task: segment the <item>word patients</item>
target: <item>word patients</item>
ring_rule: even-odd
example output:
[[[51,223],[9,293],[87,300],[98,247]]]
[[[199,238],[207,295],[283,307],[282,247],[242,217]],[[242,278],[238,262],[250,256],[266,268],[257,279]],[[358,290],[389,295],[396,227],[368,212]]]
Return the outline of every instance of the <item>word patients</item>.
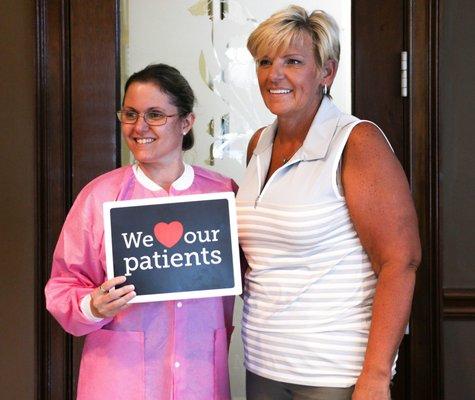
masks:
[[[183,234],[181,223],[174,222],[169,224],[161,223],[156,225],[154,230],[155,238],[151,235],[145,235],[141,232],[121,233],[126,249],[145,247],[149,248],[156,246],[155,239],[165,247],[160,251],[156,250],[150,255],[123,257],[126,272],[124,276],[131,276],[136,269],[144,270],[168,268],[172,267],[176,268],[206,265],[217,265],[222,262],[221,251],[216,249],[210,251],[206,248],[206,244],[218,241],[219,229],[207,230],[189,231]],[[166,247],[171,248],[182,239],[187,245],[193,245],[195,251],[181,252],[169,250]]]

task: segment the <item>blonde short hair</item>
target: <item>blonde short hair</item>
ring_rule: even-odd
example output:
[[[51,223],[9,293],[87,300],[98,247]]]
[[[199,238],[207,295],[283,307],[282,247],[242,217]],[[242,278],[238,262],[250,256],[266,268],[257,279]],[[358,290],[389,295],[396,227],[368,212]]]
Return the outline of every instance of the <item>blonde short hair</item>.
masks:
[[[265,54],[269,54],[269,49],[275,49],[271,52],[287,48],[293,43],[302,41],[305,34],[309,34],[312,40],[316,63],[319,68],[322,68],[325,62],[329,60],[339,61],[340,52],[339,33],[339,28],[334,18],[325,12],[320,10],[315,10],[309,15],[303,7],[292,5],[284,9],[277,12],[259,25],[251,34],[248,39],[247,48],[255,59]]]

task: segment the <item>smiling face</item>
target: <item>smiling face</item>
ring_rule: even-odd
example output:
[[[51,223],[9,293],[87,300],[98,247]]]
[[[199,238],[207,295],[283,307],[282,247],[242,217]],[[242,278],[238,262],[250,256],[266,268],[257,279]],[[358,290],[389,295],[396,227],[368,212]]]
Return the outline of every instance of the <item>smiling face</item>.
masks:
[[[193,125],[194,117],[192,113],[185,117],[179,117],[177,109],[169,95],[161,91],[159,86],[150,82],[135,82],[130,84],[125,94],[122,109],[134,111],[138,113],[144,113],[148,111],[154,111],[166,115],[176,115],[167,119],[166,124],[159,126],[150,126],[144,121],[143,117],[139,117],[135,124],[122,124],[122,132],[125,142],[139,164],[149,167],[154,164],[167,165],[182,160],[182,148],[183,134],[188,132]]]
[[[257,57],[257,74],[260,90],[264,101],[267,107],[271,112],[279,117],[301,118],[315,113],[322,98],[322,88],[324,84],[332,84],[328,80],[328,73],[325,68],[319,69],[316,64],[312,41],[308,34],[304,34],[302,40],[295,41],[287,48],[279,49],[273,54],[262,54]]]

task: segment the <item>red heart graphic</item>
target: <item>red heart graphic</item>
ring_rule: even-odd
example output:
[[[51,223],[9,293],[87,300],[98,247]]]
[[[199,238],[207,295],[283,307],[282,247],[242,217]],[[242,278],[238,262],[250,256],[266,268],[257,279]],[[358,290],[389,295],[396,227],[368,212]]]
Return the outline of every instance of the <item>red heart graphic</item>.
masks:
[[[160,243],[169,248],[173,247],[181,238],[183,234],[183,225],[178,221],[173,221],[168,224],[164,222],[157,223],[154,227],[154,234],[156,238]]]

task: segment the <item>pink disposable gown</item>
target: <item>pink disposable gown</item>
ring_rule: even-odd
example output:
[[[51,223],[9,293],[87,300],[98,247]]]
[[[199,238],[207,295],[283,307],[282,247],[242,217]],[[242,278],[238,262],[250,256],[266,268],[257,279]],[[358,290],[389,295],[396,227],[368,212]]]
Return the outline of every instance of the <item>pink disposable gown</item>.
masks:
[[[125,399],[130,400],[225,400],[230,398],[228,366],[227,361],[229,340],[232,332],[232,316],[234,297],[227,297],[135,304],[115,317],[92,323],[80,310],[81,299],[106,280],[106,270],[103,228],[102,204],[106,201],[229,191],[235,191],[234,181],[199,167],[193,167],[191,177],[184,190],[177,190],[172,187],[169,194],[164,190],[150,191],[138,182],[131,167],[126,166],[102,175],[87,185],[78,196],[67,217],[55,250],[51,277],[45,288],[47,308],[67,332],[77,336],[87,335],[81,361],[78,388],[78,399],[83,400]]]

